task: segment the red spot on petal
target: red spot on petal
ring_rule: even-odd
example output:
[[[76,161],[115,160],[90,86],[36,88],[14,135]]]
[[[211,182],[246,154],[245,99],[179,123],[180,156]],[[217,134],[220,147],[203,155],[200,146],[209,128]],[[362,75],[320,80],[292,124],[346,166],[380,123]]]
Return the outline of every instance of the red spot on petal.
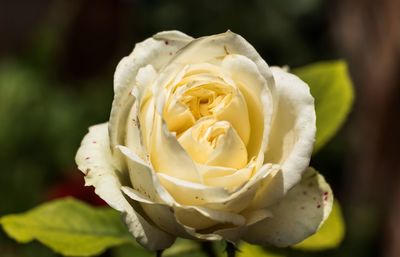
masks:
[[[328,196],[325,196],[324,199],[324,201],[327,201],[328,200]]]
[[[328,192],[324,192],[324,196],[327,196],[328,194]]]
[[[90,158],[91,157],[86,157],[85,160],[89,160]]]
[[[169,43],[166,39],[164,42],[167,46]]]
[[[320,208],[321,206],[321,204],[319,204],[318,203],[317,208]]]
[[[93,145],[94,144],[98,143],[96,141],[92,141]]]

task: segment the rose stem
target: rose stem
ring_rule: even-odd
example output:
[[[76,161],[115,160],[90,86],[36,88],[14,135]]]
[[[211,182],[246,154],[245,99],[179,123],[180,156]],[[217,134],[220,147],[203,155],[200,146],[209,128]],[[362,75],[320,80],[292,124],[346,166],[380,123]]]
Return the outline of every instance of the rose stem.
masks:
[[[202,250],[206,253],[208,257],[217,257],[216,253],[214,251],[212,242],[205,241],[207,242],[202,242],[201,245]]]
[[[162,257],[163,251],[165,250],[157,250],[156,253],[156,257]]]
[[[227,242],[226,247],[227,257],[235,257],[236,253],[238,250],[238,248],[233,244],[229,242]]]

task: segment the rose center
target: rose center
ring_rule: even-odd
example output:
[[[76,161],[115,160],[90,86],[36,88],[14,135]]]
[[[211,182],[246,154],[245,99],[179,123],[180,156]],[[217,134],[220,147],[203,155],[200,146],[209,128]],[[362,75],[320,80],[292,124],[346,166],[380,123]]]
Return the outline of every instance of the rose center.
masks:
[[[188,107],[196,120],[200,119],[202,117],[211,116],[216,112],[221,109],[230,101],[231,95],[226,89],[224,90],[220,85],[212,84],[208,84],[187,90],[182,96],[179,101],[179,102]]]
[[[239,169],[243,167],[247,164],[247,153],[246,148],[238,134],[232,127],[230,123],[226,121],[218,121],[213,118],[201,118],[194,126],[187,130],[179,136],[178,141],[194,160],[198,163],[209,165],[228,167]]]

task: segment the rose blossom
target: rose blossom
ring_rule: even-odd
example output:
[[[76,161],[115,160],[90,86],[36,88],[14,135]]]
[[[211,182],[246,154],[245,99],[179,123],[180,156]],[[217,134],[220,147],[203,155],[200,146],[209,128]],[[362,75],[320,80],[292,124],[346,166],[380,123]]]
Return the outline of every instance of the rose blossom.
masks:
[[[239,35],[229,32],[195,39],[177,31],[168,31],[159,33],[135,46],[133,52],[118,64],[114,78],[114,98],[109,122],[90,127],[76,156],[76,162],[85,175],[86,185],[94,186],[97,194],[111,206],[121,212],[130,231],[139,243],[149,249],[157,250],[169,247],[177,237],[205,240],[227,240],[234,243],[240,240],[265,245],[288,246],[299,242],[316,232],[331,211],[333,197],[329,186],[315,170],[308,167],[316,134],[314,102],[307,85],[296,76],[278,67],[269,67],[252,46]]]

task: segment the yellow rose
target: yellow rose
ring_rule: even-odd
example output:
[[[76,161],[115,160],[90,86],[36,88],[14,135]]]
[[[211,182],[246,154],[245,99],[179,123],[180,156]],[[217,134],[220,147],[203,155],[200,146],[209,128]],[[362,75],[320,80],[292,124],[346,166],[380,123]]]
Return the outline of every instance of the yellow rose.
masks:
[[[83,140],[76,157],[77,166],[85,173],[86,184],[94,186],[97,194],[112,207],[122,212],[125,222],[137,241],[149,249],[157,250],[169,247],[177,237],[205,240],[227,240],[234,243],[243,240],[253,243],[286,246],[298,243],[316,231],[327,217],[332,207],[333,196],[328,184],[313,169],[308,167],[316,132],[314,102],[307,85],[297,77],[277,67],[270,68],[251,45],[239,35],[231,32],[194,39],[178,31],[165,31],[136,45],[132,53],[121,60],[116,70],[114,80],[114,98],[109,122],[91,127]]]

